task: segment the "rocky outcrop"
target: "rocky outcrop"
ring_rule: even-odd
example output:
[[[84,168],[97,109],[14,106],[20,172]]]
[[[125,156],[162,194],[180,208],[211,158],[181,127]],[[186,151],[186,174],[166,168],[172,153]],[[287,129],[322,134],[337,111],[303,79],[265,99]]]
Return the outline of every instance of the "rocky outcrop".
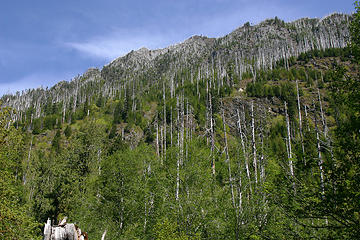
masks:
[[[305,18],[287,23],[277,18],[265,20],[259,24],[252,26],[248,23],[225,36],[217,39],[200,36],[194,36],[181,43],[173,45],[163,49],[151,50],[144,48],[131,52],[124,56],[116,59],[101,69],[89,69],[84,75],[75,77],[71,82],[62,81],[50,89],[40,88],[18,92],[13,95],[4,95],[1,100],[3,105],[13,107],[18,113],[12,117],[14,121],[25,118],[22,114],[28,109],[33,108],[29,117],[36,118],[43,116],[45,104],[59,103],[63,109],[64,115],[68,111],[75,111],[78,106],[86,102],[94,102],[99,95],[111,98],[123,93],[122,97],[130,92],[132,99],[146,91],[152,86],[159,84],[160,79],[166,79],[166,87],[171,89],[171,93],[176,90],[179,72],[185,69],[189,72],[191,78],[203,78],[216,77],[217,79],[226,78],[230,64],[234,72],[240,79],[245,72],[251,72],[255,74],[258,69],[273,68],[278,60],[284,59],[286,65],[290,57],[295,57],[304,52],[314,49],[341,48],[346,46],[349,38],[349,23],[351,19],[350,15],[335,13],[321,19],[313,19]]]

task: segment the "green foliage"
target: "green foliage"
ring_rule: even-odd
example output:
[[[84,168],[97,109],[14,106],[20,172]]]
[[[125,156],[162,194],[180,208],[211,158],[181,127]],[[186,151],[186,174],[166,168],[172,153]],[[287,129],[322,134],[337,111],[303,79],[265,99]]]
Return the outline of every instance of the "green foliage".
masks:
[[[41,119],[36,119],[33,121],[32,128],[32,133],[36,135],[40,133],[41,133]]]
[[[64,135],[68,138],[70,137],[72,133],[71,126],[69,125],[68,124],[64,131]]]
[[[160,221],[156,224],[154,229],[155,231],[155,239],[158,240],[173,240],[171,239],[178,240],[192,240],[201,239],[199,235],[194,236],[192,237],[188,237],[185,233],[178,230],[178,226],[175,222],[171,222],[166,218],[161,221]]]
[[[356,52],[357,39],[353,38],[352,48],[316,50],[301,54],[298,58],[281,59],[269,70],[253,68],[239,76],[235,63],[230,59],[222,70],[213,65],[206,77],[197,66],[181,66],[170,79],[152,69],[131,79],[120,79],[123,69],[107,66],[101,72],[103,80],[92,83],[82,90],[85,101],[72,97],[71,106],[65,112],[65,123],[61,123],[63,105],[48,99],[39,119],[34,119],[35,109],[30,107],[19,122],[10,126],[10,113],[4,108],[1,113],[0,144],[0,218],[0,239],[36,239],[40,234],[37,222],[43,223],[47,218],[58,219],[62,216],[67,216],[88,232],[91,239],[100,239],[103,232],[107,230],[106,239],[340,239],[353,238],[358,235],[359,215],[359,136],[359,77],[347,72],[355,66],[320,72],[317,67],[310,66],[326,56],[350,62]],[[105,80],[123,87],[110,97],[100,95],[98,91],[88,95],[92,88],[100,89]],[[319,112],[317,88],[321,88],[327,133]],[[290,149],[283,103],[288,105],[292,155],[289,159]],[[302,120],[302,133],[297,110],[296,79],[299,83]],[[279,18],[267,21],[279,27],[290,27]],[[156,67],[163,70],[171,68],[166,57]],[[322,190],[319,154],[323,163],[325,186]],[[249,103],[252,99],[255,103],[254,130]],[[246,87],[247,96],[235,92],[235,88],[242,87],[251,80]],[[358,32],[356,12],[351,30],[353,36]],[[221,114],[224,108],[226,122],[226,142]],[[294,176],[290,175],[289,160],[294,163]],[[246,61],[255,68],[256,58]],[[14,126],[23,126],[23,132],[16,130]],[[242,140],[240,136],[239,123],[242,127]],[[212,129],[214,137],[214,146],[211,141]],[[62,124],[66,125],[62,136]],[[212,167],[213,160],[215,164],[214,174]],[[304,105],[308,108],[305,116]]]
[[[45,117],[44,120],[44,128],[47,129],[51,130],[55,127],[57,120],[57,116],[55,115],[49,115]]]
[[[351,23],[350,26],[351,46],[351,50],[354,57],[357,62],[357,64],[360,64],[360,42],[359,38],[360,32],[360,5],[359,1],[355,1],[354,3],[356,12],[353,14],[353,18]]]
[[[10,119],[11,110],[6,108],[1,108],[0,111],[0,220],[0,239],[39,239],[38,225],[31,215],[26,204],[23,186],[21,182],[22,176],[22,172],[20,168],[23,148],[23,138],[18,131],[11,126],[8,126]]]
[[[347,60],[351,58],[351,52],[349,48],[343,48],[345,49],[337,48],[326,48],[328,49],[322,50],[314,49],[305,53],[302,53],[299,55],[297,60],[302,62],[307,63],[312,59],[316,58],[331,57],[340,57],[344,60]]]
[[[58,129],[52,141],[52,147],[55,151],[55,152],[59,153],[60,151],[60,145],[61,137],[61,133],[60,129]]]
[[[359,176],[360,167],[360,94],[358,90],[360,86],[359,75],[355,77],[348,77],[343,68],[339,68],[334,71],[330,84],[332,109],[335,114],[337,120],[337,124],[335,132],[336,140],[334,144],[335,148],[335,161],[330,174],[333,183],[336,187],[336,193],[329,192],[329,201],[325,207],[325,209],[338,218],[343,226],[347,231],[355,236],[359,233],[358,226],[360,222],[359,214],[360,204],[358,197],[360,193],[357,187],[360,183],[360,174]]]

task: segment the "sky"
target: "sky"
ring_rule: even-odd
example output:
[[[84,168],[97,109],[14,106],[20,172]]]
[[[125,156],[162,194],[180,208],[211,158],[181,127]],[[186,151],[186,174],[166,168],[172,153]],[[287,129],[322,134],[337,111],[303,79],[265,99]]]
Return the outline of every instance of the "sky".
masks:
[[[52,0],[3,0],[0,9],[0,95],[37,87],[50,87],[62,80],[69,81],[76,76],[83,73],[90,67],[102,68],[102,66],[131,51],[144,47],[151,49],[161,48],[181,42],[194,35],[201,35],[211,37],[222,37],[249,21],[252,25],[268,18],[278,17],[286,21],[291,21],[304,17],[316,17],[321,18],[334,12],[347,13],[354,12],[353,0],[142,0],[64,0],[60,1]]]

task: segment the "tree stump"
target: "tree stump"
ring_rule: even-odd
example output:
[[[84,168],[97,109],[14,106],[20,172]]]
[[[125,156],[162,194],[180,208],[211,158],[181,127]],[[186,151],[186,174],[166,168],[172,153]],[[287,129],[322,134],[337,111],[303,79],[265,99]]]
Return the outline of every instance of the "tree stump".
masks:
[[[80,228],[78,228],[75,224],[71,223],[66,223],[66,218],[64,218],[59,225],[52,225],[50,219],[48,219],[46,225],[45,223],[44,232],[44,236],[43,240],[88,240],[88,236],[86,232],[82,232]]]

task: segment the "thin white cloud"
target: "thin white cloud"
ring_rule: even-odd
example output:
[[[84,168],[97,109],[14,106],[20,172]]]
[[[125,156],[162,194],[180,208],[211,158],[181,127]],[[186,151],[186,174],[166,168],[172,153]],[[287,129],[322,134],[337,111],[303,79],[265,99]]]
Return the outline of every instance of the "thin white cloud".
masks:
[[[152,49],[161,48],[180,42],[193,35],[204,35],[210,37],[220,37],[230,32],[248,21],[252,23],[257,23],[266,18],[270,17],[286,15],[285,18],[287,18],[294,12],[281,5],[267,5],[262,1],[256,1],[251,5],[242,0],[238,0],[243,3],[240,9],[238,5],[229,11],[216,14],[182,19],[182,21],[173,26],[169,26],[165,29],[159,29],[162,24],[154,25],[152,24],[146,25],[141,29],[112,29],[109,33],[99,36],[93,36],[82,41],[66,42],[64,45],[69,48],[74,49],[87,57],[109,61],[124,55],[131,51],[144,47]],[[216,0],[221,2],[229,0]]]
[[[125,33],[119,30],[115,30],[112,33],[105,36],[95,37],[92,38],[83,42],[71,42],[65,43],[65,46],[69,47],[76,50],[89,57],[104,59],[108,61],[112,60],[116,58],[124,55],[132,50],[135,50],[144,47],[152,49],[164,47],[172,42],[168,37],[164,37],[165,35],[146,32]]]
[[[49,73],[32,73],[19,79],[15,81],[7,82],[0,82],[0,97],[5,94],[14,94],[18,91],[29,89],[42,87],[47,88],[45,87],[50,87],[58,82],[62,80],[70,80],[71,76],[75,76],[74,73],[53,73],[55,74]]]
[[[251,4],[246,3],[246,1],[242,1],[245,3],[240,7],[235,7],[225,15],[224,13],[221,13],[205,20],[200,23],[198,27],[198,31],[210,37],[221,37],[229,33],[237,28],[242,26],[245,22],[249,22],[253,25],[261,22],[268,18],[273,18],[278,15],[282,19],[288,21],[297,18],[293,16],[297,13],[293,9],[286,6],[282,6],[278,4],[265,5],[260,1],[256,1]],[[301,12],[296,14],[301,15]]]
[[[149,25],[144,24],[143,28],[139,30],[139,25],[137,29],[112,29],[109,33],[99,36],[92,36],[81,41],[65,42],[64,45],[68,48],[73,49],[80,53],[87,58],[109,61],[124,55],[131,51],[144,47],[152,49],[165,47],[180,42],[193,35],[204,35],[210,37],[220,37],[227,34],[249,21],[252,24],[256,24],[263,20],[277,16],[286,21],[290,21],[303,16],[307,13],[306,9],[300,9],[289,5],[285,5],[280,1],[275,1],[270,4],[263,0],[245,1],[247,0],[238,0],[241,2],[234,5],[233,9],[227,9],[227,11],[221,11],[212,15],[208,15],[185,18],[180,22],[172,26],[168,26],[165,30],[163,24],[157,24],[149,23]],[[229,1],[227,0],[215,0],[220,3]]]

